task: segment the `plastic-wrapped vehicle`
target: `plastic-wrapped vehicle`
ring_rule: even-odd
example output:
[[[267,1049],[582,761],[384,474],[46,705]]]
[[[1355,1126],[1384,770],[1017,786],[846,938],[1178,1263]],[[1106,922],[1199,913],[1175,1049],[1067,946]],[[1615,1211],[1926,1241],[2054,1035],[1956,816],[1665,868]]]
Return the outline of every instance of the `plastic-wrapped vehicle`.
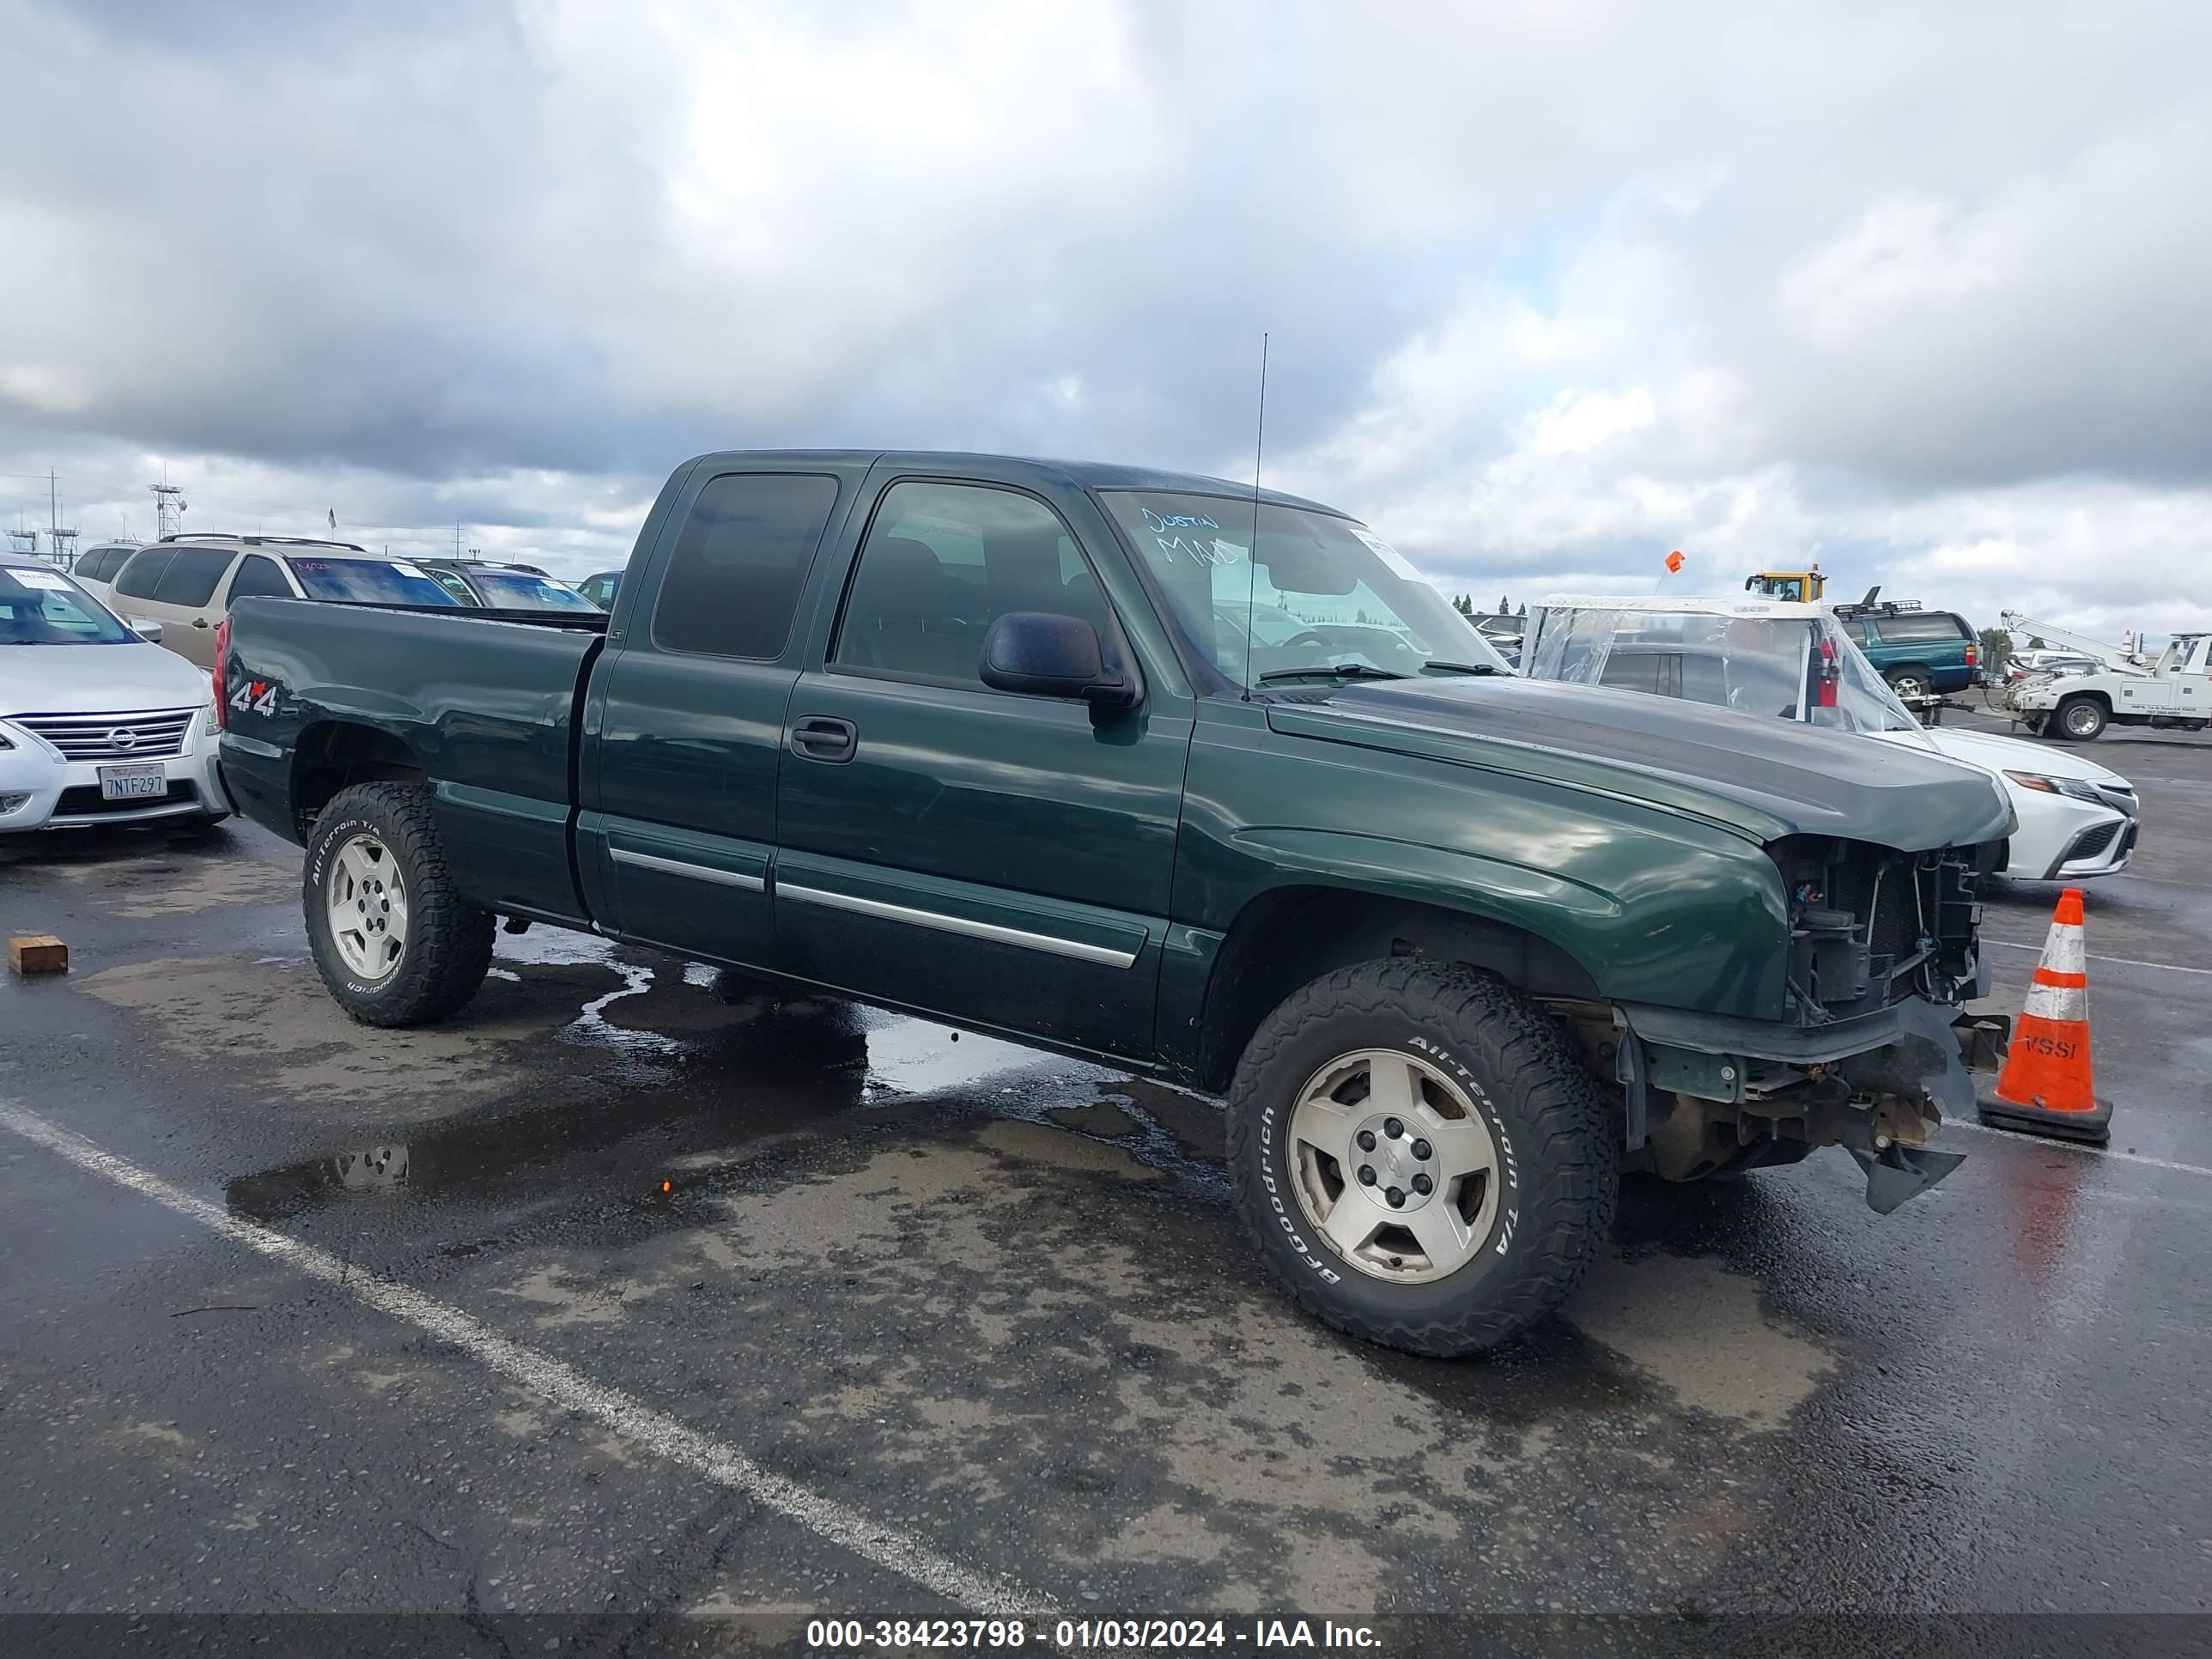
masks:
[[[1859,650],[1845,624],[1824,605],[1724,597],[1554,596],[1534,616],[1534,643],[1522,665],[1533,678],[1659,694],[1861,734],[1904,747],[1930,751],[1984,772],[2006,790],[2019,821],[2000,872],[2020,878],[2078,880],[2116,872],[2126,866],[2136,845],[2139,805],[2132,784],[2112,770],[2071,754],[1996,733],[1919,725],[1888,681]]]

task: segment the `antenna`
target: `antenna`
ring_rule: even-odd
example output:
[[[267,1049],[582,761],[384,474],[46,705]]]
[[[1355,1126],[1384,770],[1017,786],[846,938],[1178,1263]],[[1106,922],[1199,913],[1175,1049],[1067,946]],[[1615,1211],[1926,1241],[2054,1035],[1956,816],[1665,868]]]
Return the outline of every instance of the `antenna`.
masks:
[[[1246,652],[1243,674],[1244,702],[1251,699],[1251,661],[1256,603],[1256,570],[1258,544],[1258,523],[1261,504],[1261,477],[1264,441],[1264,416],[1269,336],[1263,331],[1256,422],[1251,526],[1248,555],[1248,596]]]
[[[50,501],[49,559],[67,569],[74,565],[76,530],[60,523],[58,511],[58,474],[49,467]]]

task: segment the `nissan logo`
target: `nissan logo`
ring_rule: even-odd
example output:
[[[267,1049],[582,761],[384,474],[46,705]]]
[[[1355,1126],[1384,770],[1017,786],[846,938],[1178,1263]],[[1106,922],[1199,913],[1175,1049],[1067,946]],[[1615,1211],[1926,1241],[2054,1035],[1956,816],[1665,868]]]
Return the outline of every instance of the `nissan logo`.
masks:
[[[134,748],[138,741],[138,735],[133,728],[119,727],[112,730],[107,735],[107,741],[111,747],[118,750],[128,750]]]

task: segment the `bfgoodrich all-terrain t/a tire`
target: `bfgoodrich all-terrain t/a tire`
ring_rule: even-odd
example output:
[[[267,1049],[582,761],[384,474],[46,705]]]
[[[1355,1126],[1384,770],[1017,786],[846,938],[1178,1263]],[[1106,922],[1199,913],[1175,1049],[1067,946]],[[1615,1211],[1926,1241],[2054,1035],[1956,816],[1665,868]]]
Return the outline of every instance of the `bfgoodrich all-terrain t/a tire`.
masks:
[[[1463,966],[1401,957],[1337,970],[1297,992],[1263,1021],[1240,1060],[1228,1103],[1228,1154],[1239,1207],[1271,1270],[1298,1304],[1331,1325],[1369,1340],[1431,1357],[1474,1353],[1512,1336],[1559,1306],[1579,1284],[1611,1224],[1619,1188],[1607,1115],[1593,1083],[1557,1028],[1507,985]]]
[[[436,1020],[457,1012],[477,993],[487,974],[493,952],[495,917],[461,896],[447,870],[426,787],[381,781],[345,788],[322,810],[307,846],[302,891],[306,926],[318,970],[334,999],[356,1020],[376,1026],[404,1027]]]

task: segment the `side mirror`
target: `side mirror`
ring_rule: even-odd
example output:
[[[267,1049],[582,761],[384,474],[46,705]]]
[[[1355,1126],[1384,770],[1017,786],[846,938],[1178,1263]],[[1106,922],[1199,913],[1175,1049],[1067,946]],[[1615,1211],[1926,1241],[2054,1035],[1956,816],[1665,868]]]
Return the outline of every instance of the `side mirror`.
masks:
[[[1127,708],[1138,702],[1142,687],[1133,672],[1121,667],[1109,672],[1098,634],[1091,624],[1073,617],[1044,612],[1008,612],[990,626],[983,644],[981,678],[993,689],[1026,695],[1082,699],[1096,707]]]
[[[129,618],[129,626],[140,639],[147,642],[158,644],[163,637],[163,624],[157,620],[142,617]]]

